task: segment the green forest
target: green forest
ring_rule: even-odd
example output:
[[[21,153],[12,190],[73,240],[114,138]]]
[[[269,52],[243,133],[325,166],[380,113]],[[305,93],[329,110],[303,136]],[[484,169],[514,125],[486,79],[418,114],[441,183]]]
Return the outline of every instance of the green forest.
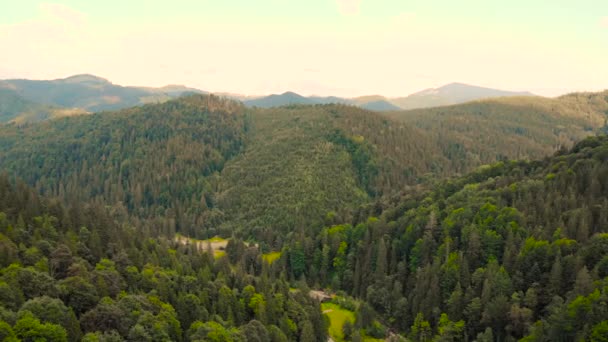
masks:
[[[605,135],[608,112],[608,93],[573,94],[553,99],[519,97],[482,100],[453,106],[383,113],[343,104],[290,105],[276,108],[247,107],[240,102],[212,95],[190,95],[173,100],[114,111],[57,118],[41,122],[0,124],[0,340],[11,341],[428,341],[608,341],[608,139]]]

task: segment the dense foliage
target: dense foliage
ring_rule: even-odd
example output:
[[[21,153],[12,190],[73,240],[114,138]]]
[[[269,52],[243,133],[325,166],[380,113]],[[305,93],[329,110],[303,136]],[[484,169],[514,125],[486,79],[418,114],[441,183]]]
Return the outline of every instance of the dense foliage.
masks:
[[[417,176],[430,171],[436,157],[445,162],[434,148],[417,130],[356,107],[341,105],[318,105],[314,106],[296,106],[255,111],[252,115],[251,140],[244,152],[227,164],[221,175],[221,183],[218,196],[219,207],[228,216],[224,225],[226,231],[243,230],[260,240],[271,242],[280,233],[301,229],[310,230],[322,226],[326,213],[332,211],[341,217],[349,216],[352,209],[383,193],[394,191],[393,186],[417,183]]]
[[[226,256],[216,259],[190,245],[183,245],[171,240],[154,238],[126,224],[103,207],[95,204],[63,207],[58,201],[41,198],[22,183],[14,186],[3,175],[0,179],[0,337],[5,341],[135,341],[319,341],[324,339],[327,329],[317,303],[309,298],[306,287],[292,289],[279,272],[270,272],[268,264],[263,262],[258,248],[235,241],[228,246]]]
[[[509,341],[602,340],[608,329],[608,137],[587,138],[568,150],[573,141],[596,132],[605,124],[606,94],[577,94],[546,102],[533,102],[533,98],[496,100],[417,112],[396,113],[404,122],[348,105],[292,106],[268,109],[250,109],[235,101],[200,95],[114,112],[59,119],[37,124],[0,127],[0,168],[8,173],[0,178],[0,338],[7,340],[161,341],[165,340],[226,341],[323,341],[329,328],[333,335],[352,340],[407,336],[414,341]],[[329,324],[307,287],[329,289],[340,294],[324,307],[335,311]],[[219,254],[187,237],[207,238],[218,234],[231,240]],[[557,149],[559,153],[539,161],[509,159],[544,156]],[[446,178],[476,168],[464,176]]]
[[[239,103],[212,97],[191,96],[181,100],[129,109],[114,113],[105,113],[54,120],[38,124],[19,127],[6,126],[0,136],[0,163],[4,169],[12,170],[22,179],[36,188],[43,194],[83,202],[94,200],[114,206],[116,211],[132,214],[136,220],[147,220],[148,229],[169,234],[179,231],[188,234],[202,234],[202,228],[215,224],[218,213],[214,209],[214,196],[218,181],[218,174],[228,159],[239,153],[245,142],[247,122],[243,107]]]
[[[536,97],[517,97],[482,100],[459,105],[389,113],[387,115],[420,128],[437,144],[445,156],[454,162],[449,170],[452,175],[456,172],[465,173],[477,166],[503,160],[520,159],[538,159],[553,153],[563,147],[569,148],[576,142],[587,136],[592,135],[605,125],[608,112],[608,92],[601,93],[583,93],[567,95],[556,99]]]
[[[380,217],[329,226],[316,236],[300,234],[294,236],[286,248],[286,265],[295,278],[303,274],[310,283],[343,291],[368,302],[358,310],[371,311],[385,325],[409,335],[414,340],[454,340],[503,341],[523,338],[527,341],[560,341],[581,340],[602,341],[597,336],[606,336],[608,293],[608,136],[585,139],[571,150],[537,162],[506,162],[484,167],[464,177],[440,183],[429,192],[409,194],[382,212]],[[372,330],[373,318],[359,325]]]
[[[372,198],[418,182],[427,173],[448,173],[451,161],[444,157],[436,146],[416,129],[374,113],[350,106],[338,105],[298,106],[276,109],[248,109],[236,102],[215,97],[195,95],[160,104],[143,106],[116,112],[74,117],[21,126],[0,127],[0,165],[38,189],[43,194],[83,202],[94,200],[110,205],[137,221],[145,221],[147,229],[170,235],[177,231],[192,236],[213,236],[219,232],[227,235],[236,230],[272,243],[279,232],[321,226],[326,213],[333,210],[345,218],[351,210]]]

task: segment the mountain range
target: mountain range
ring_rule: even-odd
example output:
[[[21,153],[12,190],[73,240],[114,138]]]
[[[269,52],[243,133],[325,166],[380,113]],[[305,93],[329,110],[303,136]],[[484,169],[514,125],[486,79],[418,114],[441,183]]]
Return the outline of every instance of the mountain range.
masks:
[[[365,109],[377,111],[395,111],[405,109],[425,108],[457,104],[481,99],[499,97],[534,96],[529,92],[518,92],[506,91],[458,83],[452,83],[441,87],[423,90],[405,97],[389,98],[379,95],[362,96],[354,98],[326,97],[313,96],[307,97],[291,92],[286,92],[282,94],[274,94],[267,96],[243,101],[248,106],[255,106],[265,108],[301,104],[327,104],[334,103],[355,105]]]
[[[81,74],[62,79],[46,80],[9,79],[0,81],[0,88],[2,99],[0,106],[0,122],[25,122],[85,113],[120,109],[150,103],[158,103],[187,94],[206,94],[206,91],[179,85],[170,85],[158,88],[148,87],[122,86],[114,84],[103,78],[88,74]],[[280,94],[273,94],[266,96],[248,96],[236,94],[224,93],[218,95],[241,101],[247,106],[265,108],[293,105],[338,104],[351,105],[374,111],[398,111],[404,109],[424,108],[455,104],[492,97],[531,96],[530,92],[512,92],[474,86],[458,83],[453,83],[434,89],[428,89],[405,97],[391,98],[376,95],[347,98],[331,96],[304,96],[290,91]]]
[[[147,103],[157,103],[189,93],[207,93],[200,90],[181,86],[171,85],[159,88],[141,87],[126,87],[114,84],[103,78],[87,74],[70,76],[64,79],[46,80],[11,79],[0,81],[0,92],[2,92],[2,102],[0,109],[0,122],[17,121],[32,121],[78,113],[96,112],[110,110],[115,110]]]

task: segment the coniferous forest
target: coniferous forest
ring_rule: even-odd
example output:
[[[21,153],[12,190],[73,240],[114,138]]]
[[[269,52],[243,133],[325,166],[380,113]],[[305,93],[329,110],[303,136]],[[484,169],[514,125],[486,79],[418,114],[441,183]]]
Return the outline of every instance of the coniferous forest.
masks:
[[[447,107],[380,113],[345,104],[290,105],[274,108],[247,107],[238,101],[212,95],[191,95],[161,103],[30,123],[0,125],[0,339],[7,341],[390,341],[608,341],[608,139],[605,135],[608,100],[607,92],[570,95],[550,100],[532,97],[476,101]]]

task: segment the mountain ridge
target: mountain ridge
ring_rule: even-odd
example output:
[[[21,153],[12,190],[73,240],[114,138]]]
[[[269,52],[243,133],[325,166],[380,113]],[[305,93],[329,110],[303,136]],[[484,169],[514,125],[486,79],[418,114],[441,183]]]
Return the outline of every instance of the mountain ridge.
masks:
[[[169,84],[161,87],[125,86],[115,84],[105,78],[85,73],[51,80],[14,79],[0,80],[0,88],[11,88],[27,101],[69,109],[80,108],[88,112],[94,112],[108,110],[116,110],[146,103],[163,102],[187,94],[206,94],[211,92],[182,85]],[[375,111],[390,111],[441,106],[462,103],[492,97],[515,96],[531,96],[530,92],[512,92],[454,82],[437,88],[428,88],[403,97],[387,97],[380,95],[367,95],[350,98],[346,97],[313,95],[305,96],[292,91],[286,91],[282,93],[259,96],[249,96],[232,93],[218,93],[218,95],[241,101],[248,106],[265,108],[304,104],[347,104]]]
[[[526,92],[508,91],[466,84],[465,83],[453,82],[437,88],[428,88],[404,97],[390,99],[394,104],[404,109],[412,109],[434,107],[458,104],[478,100],[489,98],[521,96],[535,96],[530,92]]]

